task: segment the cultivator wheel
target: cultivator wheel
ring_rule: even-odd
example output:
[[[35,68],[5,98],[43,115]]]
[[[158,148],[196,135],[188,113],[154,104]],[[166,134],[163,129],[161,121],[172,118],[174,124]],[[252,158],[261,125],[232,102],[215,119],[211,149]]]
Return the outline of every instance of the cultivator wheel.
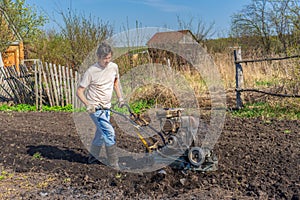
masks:
[[[204,163],[205,159],[205,155],[203,151],[204,150],[199,147],[192,147],[188,152],[188,156],[189,162],[193,165],[197,167],[201,166]]]

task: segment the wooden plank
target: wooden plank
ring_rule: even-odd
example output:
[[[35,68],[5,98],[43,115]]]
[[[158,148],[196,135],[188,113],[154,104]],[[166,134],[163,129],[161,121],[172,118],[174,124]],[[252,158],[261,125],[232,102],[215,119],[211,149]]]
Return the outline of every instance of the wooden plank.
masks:
[[[78,101],[77,94],[78,80],[78,73],[79,72],[75,71],[75,81],[74,79],[75,89],[74,96],[75,102],[73,106],[73,109],[78,108],[78,104],[79,106]]]
[[[62,70],[61,72],[62,68],[61,65],[58,65],[59,79],[59,86],[61,93],[60,94],[61,102],[61,106],[64,106],[64,100],[63,89],[62,74]]]
[[[2,65],[0,68],[1,85],[0,83],[2,90],[3,88],[3,91],[7,94],[10,99],[11,97],[11,100],[14,100],[13,93],[8,83],[7,84],[7,80],[5,80],[6,76],[5,75],[4,68]],[[5,97],[4,94],[1,94],[1,95]]]
[[[11,67],[10,70],[11,74],[10,74],[13,79],[18,90],[18,95],[19,93],[21,103],[28,104],[32,104],[32,93],[35,93],[30,89],[32,88],[28,87],[26,82],[24,79],[25,76],[26,78],[26,74],[22,73],[24,72],[20,70],[20,66],[18,69],[19,69],[19,72],[15,66],[13,67]]]
[[[72,102],[71,100],[72,107],[74,107],[75,101],[75,91],[74,80],[75,82],[73,75],[73,71],[74,70],[70,69],[70,74],[71,88],[71,98]]]
[[[7,81],[10,83],[12,91],[14,91],[15,97],[17,98],[14,98],[18,100],[17,101],[16,103],[21,103],[21,99],[20,98],[19,93],[18,89],[19,90],[16,84],[12,75],[11,74],[10,69],[12,66],[9,67],[5,67],[4,69],[5,73],[6,71]]]
[[[59,82],[57,68],[56,64],[53,64],[54,75],[55,81],[55,87],[57,91],[58,105],[60,105],[61,98],[61,94],[59,84]]]
[[[40,109],[39,108],[38,103],[39,103],[38,98],[39,100],[38,95],[39,95],[38,92],[38,88],[37,73],[37,64],[35,64],[34,67],[34,73],[35,77],[34,75],[35,79],[35,98],[36,110]]]
[[[22,77],[26,85],[31,88],[31,91],[34,91],[34,83],[32,79],[32,74],[30,74],[30,72],[26,66],[24,65],[20,65],[20,71],[22,71],[23,77]]]
[[[39,65],[40,64],[43,77],[45,88],[46,94],[48,98],[50,106],[53,106],[53,104],[50,93],[49,85],[46,72],[45,71],[43,65],[41,61],[39,61]]]
[[[67,93],[66,78],[65,68],[63,65],[62,69],[63,75],[63,79],[64,93],[66,104],[67,105],[68,104],[68,100],[67,95],[68,97]]]
[[[49,80],[47,80],[49,84],[49,91],[50,97],[52,104],[53,107],[55,104],[54,95],[52,82],[50,70],[48,64],[49,63],[45,63],[45,67],[47,75],[47,79]]]
[[[38,63],[38,72],[39,88],[39,110],[42,110],[43,100],[43,92],[42,77],[42,72],[41,67]]]
[[[82,108],[80,107],[84,106],[80,99],[78,97],[76,98],[77,100],[77,108]],[[77,85],[76,83],[77,86],[75,87],[78,87],[81,79],[81,74],[79,73],[77,73],[77,77],[78,76],[76,80],[77,80]]]
[[[56,86],[55,79],[53,71],[53,67],[51,63],[49,63],[49,67],[51,76],[52,84],[53,87],[52,87],[54,95],[54,97],[55,101],[54,101],[56,106],[59,106],[59,103],[57,90]]]
[[[18,104],[19,103],[21,103],[21,100],[19,95],[18,88],[15,82],[14,83],[14,78],[11,77],[11,73],[9,69],[11,67],[6,67],[4,68],[3,68],[5,72],[7,79],[6,79],[7,81],[10,85],[11,89],[13,92],[15,97],[14,98],[14,102]]]
[[[66,67],[66,71],[67,85],[67,92],[68,90],[67,94],[68,104],[71,104],[72,100],[71,102],[71,93],[70,80],[70,76],[69,69],[70,68]]]

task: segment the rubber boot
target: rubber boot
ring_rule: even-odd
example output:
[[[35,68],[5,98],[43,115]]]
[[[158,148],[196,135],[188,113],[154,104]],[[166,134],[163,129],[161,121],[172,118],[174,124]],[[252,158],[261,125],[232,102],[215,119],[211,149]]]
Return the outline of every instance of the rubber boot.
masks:
[[[90,152],[88,160],[88,164],[92,164],[97,162],[99,159],[100,152],[101,148],[101,146],[96,146],[92,144],[90,148]]]
[[[113,146],[106,146],[106,151],[108,159],[109,166],[117,170],[121,170],[120,169],[118,162],[119,160],[116,150],[116,145],[111,145]]]

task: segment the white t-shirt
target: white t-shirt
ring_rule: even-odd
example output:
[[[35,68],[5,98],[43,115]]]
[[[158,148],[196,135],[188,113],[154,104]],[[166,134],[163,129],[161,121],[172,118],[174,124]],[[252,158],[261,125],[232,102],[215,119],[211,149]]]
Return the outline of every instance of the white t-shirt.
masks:
[[[110,108],[111,104],[111,100],[114,87],[114,82],[117,77],[119,79],[118,65],[116,63],[110,62],[106,67],[102,67],[97,63],[96,63],[88,68],[86,72],[85,72],[79,85],[82,87],[86,88],[86,97],[90,104],[94,105],[96,106],[100,104],[102,106],[108,108]]]

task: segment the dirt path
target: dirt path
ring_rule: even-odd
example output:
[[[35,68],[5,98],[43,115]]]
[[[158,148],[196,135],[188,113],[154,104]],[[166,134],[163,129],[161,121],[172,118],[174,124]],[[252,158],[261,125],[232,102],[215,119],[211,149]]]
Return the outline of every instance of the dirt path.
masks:
[[[76,132],[73,120],[70,113],[41,113],[37,112],[23,113],[10,112],[6,113],[0,112],[0,119],[1,123],[0,130],[0,167],[1,171],[0,178],[0,199],[16,199],[22,197],[26,199],[124,199],[136,198],[145,199],[295,199],[299,199],[300,191],[299,163],[300,159],[300,121],[281,121],[275,120],[265,121],[261,119],[235,119],[227,116],[224,129],[215,147],[215,151],[219,158],[219,168],[217,172],[204,173],[189,171],[187,173],[167,167],[163,169],[165,173],[159,173],[158,171],[141,174],[123,173],[119,177],[115,170],[100,164],[87,165],[86,161],[88,153],[82,144]],[[139,145],[139,143],[127,144],[125,138],[118,138],[119,145],[126,146]],[[141,148],[140,145],[133,148]]]

